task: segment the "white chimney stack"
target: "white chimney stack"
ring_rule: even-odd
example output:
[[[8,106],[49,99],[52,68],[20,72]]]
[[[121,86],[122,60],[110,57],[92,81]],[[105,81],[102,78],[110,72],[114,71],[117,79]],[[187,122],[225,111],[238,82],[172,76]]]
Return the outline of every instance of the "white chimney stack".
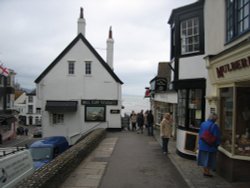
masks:
[[[114,50],[113,52],[114,41],[112,35],[112,27],[110,27],[109,31],[109,35],[107,41],[107,47],[106,54],[107,52],[106,56],[107,60],[106,58],[107,63],[113,71],[113,62]]]
[[[83,8],[81,6],[80,11],[80,16],[78,20],[78,33],[76,34],[82,33],[84,37],[85,35],[85,31],[86,23],[83,12]]]

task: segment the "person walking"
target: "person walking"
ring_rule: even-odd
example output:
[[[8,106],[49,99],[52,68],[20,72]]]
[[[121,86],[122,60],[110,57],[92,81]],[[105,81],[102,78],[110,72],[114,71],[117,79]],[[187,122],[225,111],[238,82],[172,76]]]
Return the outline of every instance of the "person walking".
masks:
[[[152,113],[152,111],[151,109],[148,113],[147,118],[147,123],[148,127],[147,125],[148,132],[148,136],[153,136],[153,131],[154,117]]]
[[[210,169],[215,170],[216,166],[216,157],[217,149],[220,144],[220,137],[221,137],[219,128],[217,124],[216,123],[217,118],[218,118],[217,114],[213,113],[212,112],[209,116],[208,120],[202,123],[199,132],[199,150],[198,157],[197,161],[198,165],[203,167],[203,175],[207,177],[212,177],[214,176],[210,173]],[[211,146],[212,145],[208,145],[205,141],[204,142],[201,138],[204,132],[206,131],[209,130],[216,138],[215,144]]]
[[[24,131],[25,135],[28,136],[29,129],[26,127],[25,126]]]
[[[135,112],[133,110],[130,116],[130,120],[132,128],[132,131],[135,131],[136,129],[137,116]]]
[[[144,120],[143,110],[141,110],[141,111],[137,116],[137,118],[138,132],[136,133],[140,134],[139,133],[143,134],[143,130]]]
[[[148,128],[148,124],[147,117],[149,111],[147,109],[144,114],[144,122],[145,128]]]
[[[172,122],[173,124],[172,118],[170,113],[166,113],[160,124],[160,135],[162,139],[162,146],[163,154],[169,154],[168,147],[168,143],[171,136],[172,130]]]

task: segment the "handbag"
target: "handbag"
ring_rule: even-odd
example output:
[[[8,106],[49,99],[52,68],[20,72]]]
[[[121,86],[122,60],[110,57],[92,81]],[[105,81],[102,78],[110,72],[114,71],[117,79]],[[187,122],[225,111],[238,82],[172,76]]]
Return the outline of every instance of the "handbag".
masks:
[[[211,126],[213,125],[210,125],[208,130],[205,130],[201,136],[201,140],[203,140],[207,145],[211,146],[215,146],[216,144],[217,137],[212,134],[211,131]]]

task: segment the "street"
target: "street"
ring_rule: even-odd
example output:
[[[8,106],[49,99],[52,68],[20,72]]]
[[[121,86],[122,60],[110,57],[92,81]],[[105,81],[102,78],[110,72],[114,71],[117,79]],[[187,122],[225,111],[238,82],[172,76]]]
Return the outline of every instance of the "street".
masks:
[[[4,141],[3,144],[0,145],[1,148],[8,147],[16,147],[18,146],[23,147],[28,146],[34,142],[35,141],[40,139],[42,138],[33,138],[33,132],[36,127],[34,126],[28,126],[29,130],[28,136],[22,135],[18,135],[17,134],[16,139]]]

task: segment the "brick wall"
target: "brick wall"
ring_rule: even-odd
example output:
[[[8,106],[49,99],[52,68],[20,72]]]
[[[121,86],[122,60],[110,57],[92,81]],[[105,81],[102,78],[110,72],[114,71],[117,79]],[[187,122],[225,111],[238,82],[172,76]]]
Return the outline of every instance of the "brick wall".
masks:
[[[41,168],[35,171],[34,174],[20,182],[16,187],[19,188],[54,188],[59,187],[70,174],[80,163],[100,142],[104,138],[106,133],[105,129],[96,129],[79,142],[60,155],[52,161]]]

